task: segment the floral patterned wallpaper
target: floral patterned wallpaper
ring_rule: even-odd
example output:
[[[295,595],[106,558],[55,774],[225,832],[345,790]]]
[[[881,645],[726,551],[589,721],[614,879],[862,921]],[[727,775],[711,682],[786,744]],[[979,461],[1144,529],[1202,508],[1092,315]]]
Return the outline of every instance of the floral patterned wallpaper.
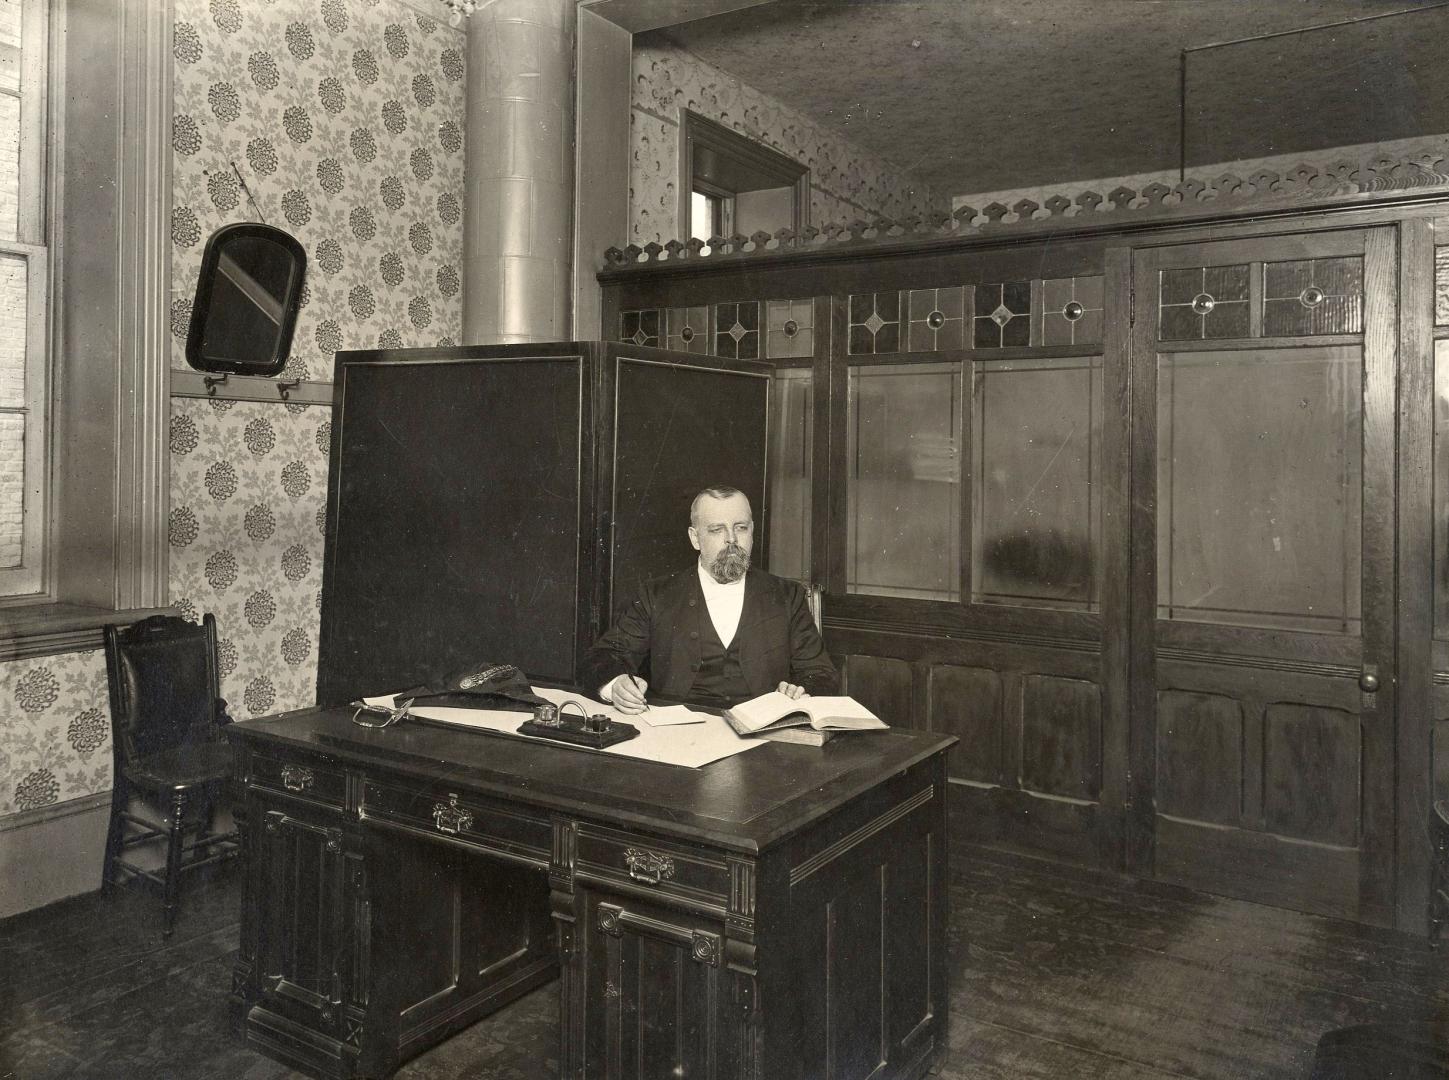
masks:
[[[223,223],[263,219],[296,235],[308,252],[307,284],[287,376],[330,380],[334,350],[448,344],[460,336],[463,169],[464,36],[446,24],[447,8],[440,0],[173,0],[175,97],[173,124],[172,367],[185,367],[184,340],[205,239]],[[173,398],[171,420],[170,599],[188,617],[211,610],[218,620],[223,695],[236,719],[311,704],[314,693],[330,410],[327,406]],[[110,786],[109,708],[103,652],[98,650],[0,663],[0,817],[106,791]]]
[[[331,414],[330,407],[173,398],[170,435],[172,485],[169,526],[171,599],[185,617],[197,619],[208,610],[217,618],[222,691],[236,720],[313,703]]]
[[[784,104],[677,47],[635,47],[631,117],[630,202],[630,242],[641,245],[684,237],[685,229],[679,219],[677,181],[682,108],[727,126],[810,167],[811,173],[810,222],[816,226],[884,215],[934,214],[944,216],[950,212],[949,197],[936,194],[905,171],[837,135]]]
[[[93,650],[0,664],[0,816],[109,790],[111,783],[111,757],[107,679],[103,651]]]
[[[296,235],[308,253],[307,287],[287,376],[330,380],[333,353],[339,349],[452,344],[461,332],[464,33],[447,25],[444,3],[396,0],[175,0],[172,232],[173,366],[185,367],[184,340],[205,239],[223,223],[263,219]]]

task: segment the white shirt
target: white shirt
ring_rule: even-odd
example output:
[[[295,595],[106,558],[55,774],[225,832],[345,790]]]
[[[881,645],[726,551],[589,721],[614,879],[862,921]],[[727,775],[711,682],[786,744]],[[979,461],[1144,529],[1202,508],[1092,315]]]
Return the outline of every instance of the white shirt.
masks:
[[[722,644],[728,648],[737,631],[742,612],[744,598],[745,576],[731,584],[721,584],[714,579],[702,564],[697,563],[697,571],[710,617]]]
[[[716,581],[698,561],[696,566],[709,615],[722,644],[728,648],[736,633],[742,614],[744,600],[745,576],[733,583],[723,584]],[[627,677],[621,674],[601,689],[600,696],[606,702],[612,703],[614,688],[618,680]]]

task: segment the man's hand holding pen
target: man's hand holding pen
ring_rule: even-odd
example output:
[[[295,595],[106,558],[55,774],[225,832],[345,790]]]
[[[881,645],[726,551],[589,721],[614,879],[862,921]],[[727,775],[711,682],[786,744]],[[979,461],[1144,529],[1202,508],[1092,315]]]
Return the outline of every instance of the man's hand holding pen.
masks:
[[[614,681],[611,689],[612,703],[621,713],[630,714],[646,711],[648,707],[645,695],[648,685],[647,681],[637,676],[623,675]]]

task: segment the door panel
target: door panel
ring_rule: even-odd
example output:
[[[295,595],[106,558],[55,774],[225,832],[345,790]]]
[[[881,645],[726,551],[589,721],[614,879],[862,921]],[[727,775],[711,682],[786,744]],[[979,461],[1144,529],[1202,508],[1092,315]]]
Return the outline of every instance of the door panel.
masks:
[[[1383,229],[1161,248],[1136,253],[1134,346],[1136,459],[1157,467],[1133,478],[1135,503],[1154,512],[1134,530],[1134,564],[1156,569],[1133,580],[1134,604],[1156,611],[1150,640],[1133,640],[1145,671],[1155,672],[1155,708],[1133,716],[1134,759],[1149,767],[1151,868],[1159,878],[1246,898],[1386,924],[1392,920],[1392,689],[1361,690],[1359,677],[1391,669],[1395,281],[1392,235]]]

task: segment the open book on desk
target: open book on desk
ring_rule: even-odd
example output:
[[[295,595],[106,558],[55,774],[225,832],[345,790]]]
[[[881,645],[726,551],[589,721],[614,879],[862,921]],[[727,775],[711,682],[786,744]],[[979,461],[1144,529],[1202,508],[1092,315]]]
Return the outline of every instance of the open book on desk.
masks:
[[[747,737],[759,736],[792,742],[802,742],[819,745],[837,731],[886,730],[887,725],[856,700],[847,696],[806,696],[794,700],[777,690],[734,706],[723,713],[726,721],[737,734]]]

